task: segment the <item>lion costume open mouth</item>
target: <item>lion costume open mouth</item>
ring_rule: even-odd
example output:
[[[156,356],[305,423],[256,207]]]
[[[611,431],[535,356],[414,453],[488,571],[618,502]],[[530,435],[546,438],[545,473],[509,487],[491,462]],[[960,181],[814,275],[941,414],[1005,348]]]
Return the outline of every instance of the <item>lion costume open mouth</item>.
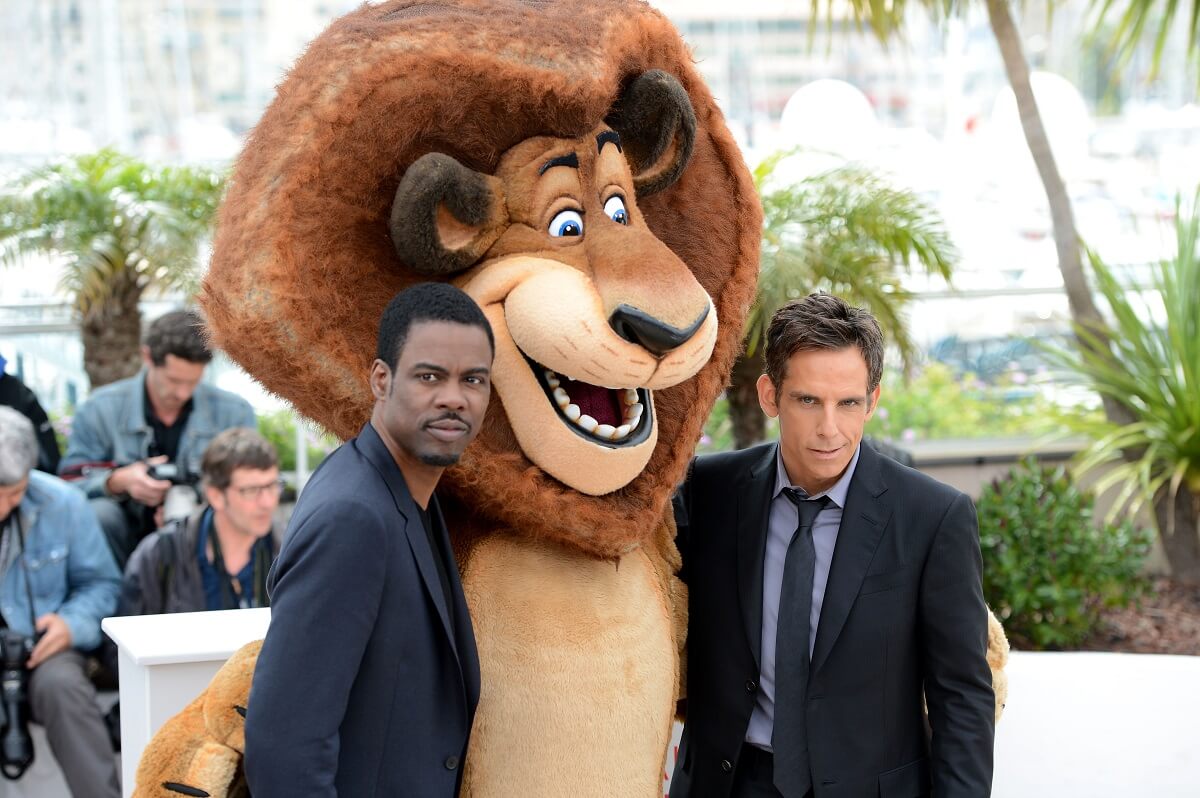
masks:
[[[559,374],[526,356],[527,361],[547,399],[556,409],[560,419],[574,432],[590,442],[611,447],[631,446],[644,442],[650,434],[653,424],[653,413],[650,390],[642,388],[608,388],[594,385]]]

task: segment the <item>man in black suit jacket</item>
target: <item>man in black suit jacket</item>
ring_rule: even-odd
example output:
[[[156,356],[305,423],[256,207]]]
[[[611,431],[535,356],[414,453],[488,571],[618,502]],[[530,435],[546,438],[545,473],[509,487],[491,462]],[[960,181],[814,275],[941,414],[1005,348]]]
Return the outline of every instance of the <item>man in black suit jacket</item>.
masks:
[[[399,293],[384,312],[370,383],[376,400],[371,419],[358,436],[331,454],[313,475],[291,517],[288,533],[271,577],[272,621],[257,664],[247,710],[245,764],[250,791],[256,798],[416,796],[431,798],[456,795],[480,689],[480,671],[472,628],[445,526],[432,491],[445,467],[454,463],[477,432],[488,403],[494,346],[490,326],[477,306],[461,291],[445,284],[421,284]]]
[[[779,419],[780,442],[696,459],[676,499],[676,517],[689,597],[687,721],[671,788],[671,798],[770,796],[830,798],[983,798],[991,793],[994,699],[987,661],[987,611],[983,600],[977,522],[972,502],[960,492],[878,454],[861,441],[865,424],[877,407],[883,356],[883,339],[874,317],[829,295],[815,294],[783,307],[771,320],[759,397],[765,413]],[[928,734],[921,697],[928,702]]]

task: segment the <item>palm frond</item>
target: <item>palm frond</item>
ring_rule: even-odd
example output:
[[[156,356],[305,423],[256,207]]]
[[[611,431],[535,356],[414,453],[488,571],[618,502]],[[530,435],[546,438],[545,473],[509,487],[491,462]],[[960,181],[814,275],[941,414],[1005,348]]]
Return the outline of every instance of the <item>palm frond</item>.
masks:
[[[779,152],[764,160],[753,173],[764,211],[764,220],[759,289],[747,326],[747,349],[752,355],[758,348],[771,315],[784,303],[822,289],[871,310],[908,366],[917,353],[902,310],[912,298],[901,282],[902,275],[919,271],[949,279],[958,255],[937,212],[913,193],[893,187],[874,172],[860,165],[847,164],[807,177],[789,185],[776,186],[778,165],[798,151]]]
[[[1200,0],[1191,0],[1190,4],[1176,0],[1128,0],[1120,5],[1113,0],[1092,0],[1090,8],[1091,21],[1088,36],[1092,41],[1107,40],[1110,48],[1116,55],[1118,68],[1125,66],[1143,42],[1153,41],[1150,78],[1155,77],[1160,69],[1166,44],[1179,16],[1186,11],[1188,20],[1186,30],[1188,54],[1193,60],[1200,56]]]
[[[154,167],[131,157],[107,149],[28,170],[0,187],[0,266],[10,264],[24,255],[39,253],[61,256],[67,267],[60,285],[80,311],[107,302],[115,290],[132,285],[139,291],[150,287],[173,288],[194,283],[198,267],[195,259],[200,245],[207,236],[223,191],[223,176],[208,169],[187,167]]]
[[[1196,252],[1200,233],[1200,189],[1187,208],[1177,199],[1176,227],[1177,249],[1174,256],[1155,265],[1150,289],[1161,303],[1162,314],[1151,313],[1153,305],[1141,297],[1139,288],[1122,281],[1093,251],[1088,254],[1097,289],[1109,307],[1110,325],[1104,336],[1077,325],[1076,331],[1082,345],[1073,350],[1049,349],[1050,357],[1080,383],[1127,408],[1136,421],[1123,426],[1092,417],[1065,420],[1076,431],[1088,436],[1091,442],[1078,461],[1081,474],[1108,468],[1097,489],[1122,485],[1113,512],[1130,513],[1158,498],[1161,491],[1171,503],[1182,486],[1200,494],[1200,255]]]

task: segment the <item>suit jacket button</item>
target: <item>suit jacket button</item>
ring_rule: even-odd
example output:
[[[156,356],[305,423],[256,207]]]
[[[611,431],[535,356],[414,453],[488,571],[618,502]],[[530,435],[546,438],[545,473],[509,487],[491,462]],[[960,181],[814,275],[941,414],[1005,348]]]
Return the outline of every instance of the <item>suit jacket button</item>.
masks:
[[[458,767],[459,762],[459,758],[456,756],[450,756],[446,758],[444,763],[445,769],[453,771]]]
[[[745,683],[745,688],[747,693],[754,693],[757,689],[758,686],[756,680],[747,680]]]
[[[722,770],[727,773],[731,772],[733,768],[731,761],[727,759],[723,759],[720,764]]]

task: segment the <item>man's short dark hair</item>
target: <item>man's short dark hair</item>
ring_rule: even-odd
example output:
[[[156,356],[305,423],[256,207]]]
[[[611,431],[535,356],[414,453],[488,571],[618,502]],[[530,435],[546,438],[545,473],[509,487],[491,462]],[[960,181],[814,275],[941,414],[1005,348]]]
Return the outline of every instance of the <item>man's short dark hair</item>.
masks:
[[[786,372],[788,360],[797,352],[819,350],[836,350],[857,345],[866,363],[868,372],[867,392],[871,393],[881,382],[884,354],[884,341],[878,322],[869,311],[851,306],[839,297],[824,293],[816,293],[786,304],[773,315],[768,326],[765,357],[767,374],[777,391],[781,388]]]
[[[150,325],[142,342],[149,348],[151,360],[156,366],[162,366],[168,354],[193,363],[206,364],[212,360],[213,355],[204,338],[204,321],[199,314],[191,310],[171,311],[156,319]]]
[[[203,455],[201,465],[201,473],[204,484],[222,491],[231,484],[233,472],[238,469],[266,470],[278,467],[278,455],[272,444],[256,431],[248,428],[231,428],[223,431],[210,442]]]
[[[494,355],[495,350],[494,337],[490,324],[480,308],[466,293],[451,285],[444,283],[427,282],[411,286],[396,294],[385,309],[380,322],[376,357],[386,363],[390,369],[395,370],[403,347],[413,323],[429,321],[448,322],[480,327],[485,332]]]

